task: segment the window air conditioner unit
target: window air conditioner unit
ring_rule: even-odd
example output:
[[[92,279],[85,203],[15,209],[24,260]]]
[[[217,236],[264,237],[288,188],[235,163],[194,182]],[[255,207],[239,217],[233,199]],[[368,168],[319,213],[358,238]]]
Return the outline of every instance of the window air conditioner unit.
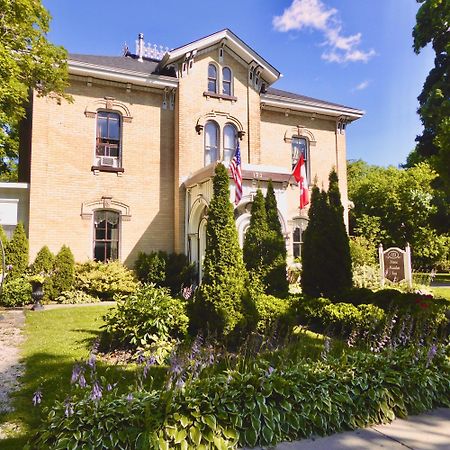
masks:
[[[103,166],[114,167],[116,164],[116,158],[112,157],[107,157],[103,156],[101,157],[100,158],[100,165]]]

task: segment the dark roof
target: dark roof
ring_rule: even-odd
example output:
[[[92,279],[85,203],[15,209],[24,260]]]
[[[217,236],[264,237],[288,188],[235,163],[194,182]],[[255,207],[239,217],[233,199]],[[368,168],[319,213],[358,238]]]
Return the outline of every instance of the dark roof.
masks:
[[[141,63],[135,55],[119,56],[107,56],[93,55],[73,54],[69,54],[69,60],[83,62],[100,66],[126,70],[148,74],[153,74],[171,76],[176,77],[173,68],[164,68],[164,70],[160,72],[157,71],[159,61],[149,59],[145,57]]]
[[[277,96],[289,99],[302,101],[303,102],[315,104],[327,107],[343,108],[353,110],[358,110],[355,108],[322,100],[302,95],[268,87],[265,94]]]

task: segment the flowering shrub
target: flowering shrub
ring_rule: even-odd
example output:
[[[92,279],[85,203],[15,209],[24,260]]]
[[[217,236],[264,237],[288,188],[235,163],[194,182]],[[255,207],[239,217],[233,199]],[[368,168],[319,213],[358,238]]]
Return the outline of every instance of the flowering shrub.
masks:
[[[330,433],[384,422],[439,406],[450,407],[450,365],[442,347],[430,347],[377,355],[355,352],[343,360],[329,357],[325,361],[283,360],[282,366],[272,367],[268,361],[257,360],[243,366],[238,364],[228,370],[202,375],[185,384],[147,392],[143,390],[120,395],[115,388],[109,389],[104,380],[96,380],[84,388],[85,395],[81,398],[57,403],[53,409],[45,411],[44,418],[29,446],[34,449],[61,448],[131,448],[170,449],[207,448],[230,449],[245,446],[270,446],[284,440],[291,440]]]
[[[116,307],[112,309],[106,314],[105,319],[103,343],[109,342],[112,347],[121,347],[154,351],[161,346],[167,349],[161,357],[162,360],[170,352],[175,341],[185,336],[187,332],[188,320],[186,313],[186,306],[184,300],[173,299],[165,288],[158,288],[153,285],[144,285],[135,293],[123,298],[118,298]]]

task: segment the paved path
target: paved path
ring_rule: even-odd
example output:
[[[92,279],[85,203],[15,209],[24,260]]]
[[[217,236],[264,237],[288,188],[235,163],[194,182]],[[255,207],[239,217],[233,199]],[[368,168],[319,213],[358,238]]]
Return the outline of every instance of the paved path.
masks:
[[[450,409],[439,408],[430,412],[417,416],[411,416],[407,420],[397,419],[387,425],[381,425],[349,432],[340,433],[326,437],[279,444],[274,450],[377,450],[381,449],[392,450],[450,450]]]
[[[24,369],[23,364],[19,363],[20,357],[19,347],[23,340],[22,330],[25,320],[24,311],[20,309],[12,309],[8,310],[0,310],[0,414],[11,411],[11,404],[9,394],[17,388],[19,384],[18,379],[22,374]]]

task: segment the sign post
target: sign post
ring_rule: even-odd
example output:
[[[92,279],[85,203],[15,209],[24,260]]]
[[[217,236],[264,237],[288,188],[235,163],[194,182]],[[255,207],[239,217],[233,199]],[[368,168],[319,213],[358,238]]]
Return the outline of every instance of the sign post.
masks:
[[[396,247],[392,247],[384,250],[382,244],[379,245],[380,276],[381,286],[385,285],[385,278],[394,283],[406,280],[409,287],[412,287],[411,254],[409,244],[406,245],[405,250]]]

